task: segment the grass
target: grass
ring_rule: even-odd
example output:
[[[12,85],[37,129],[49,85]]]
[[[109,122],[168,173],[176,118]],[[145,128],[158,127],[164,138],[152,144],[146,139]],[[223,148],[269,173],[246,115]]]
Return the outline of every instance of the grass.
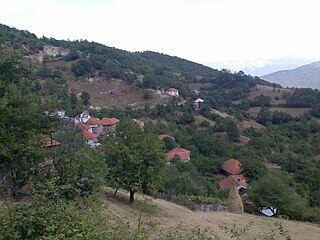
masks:
[[[225,232],[234,229],[239,231],[249,225],[249,229],[243,233],[242,239],[265,239],[273,234],[277,237],[273,239],[286,239],[277,233],[278,229],[277,225],[281,224],[293,240],[318,240],[320,235],[320,227],[316,225],[308,223],[271,218],[246,214],[235,214],[223,212],[194,212],[184,207],[159,199],[149,199],[145,201],[143,196],[137,194],[137,201],[140,205],[140,210],[129,204],[127,192],[119,191],[115,197],[113,194],[113,190],[109,188],[105,188],[105,199],[106,211],[110,212],[119,218],[133,228],[138,228],[138,219],[142,210],[142,221],[144,226],[148,226],[153,236],[157,236],[162,233],[170,231],[176,231],[180,234],[186,234],[192,231],[201,232],[216,239],[232,239]],[[144,205],[146,209],[154,208],[152,211],[143,212]]]
[[[118,79],[107,80],[103,77],[97,77],[89,79],[82,77],[76,78],[71,71],[72,62],[66,62],[61,60],[46,63],[46,66],[53,69],[60,69],[63,75],[63,78],[67,80],[70,90],[71,91],[77,94],[81,93],[85,91],[90,94],[90,104],[95,107],[119,107],[123,108],[129,106],[133,108],[142,107],[146,105],[154,105],[168,102],[170,98],[168,95],[153,92],[152,98],[148,99],[144,99],[143,94],[143,90],[138,88],[133,84],[129,85],[125,83]]]

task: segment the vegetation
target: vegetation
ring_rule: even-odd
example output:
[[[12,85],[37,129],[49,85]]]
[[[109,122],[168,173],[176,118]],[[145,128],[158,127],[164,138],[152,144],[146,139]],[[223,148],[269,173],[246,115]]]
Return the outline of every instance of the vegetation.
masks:
[[[218,71],[180,58],[152,52],[140,52],[132,53],[81,40],[72,42],[45,38],[38,39],[34,34],[0,25],[0,109],[2,118],[0,124],[0,186],[1,200],[4,204],[0,205],[0,233],[2,239],[94,239],[147,239],[148,235],[140,231],[125,232],[125,226],[111,223],[107,226],[101,226],[99,221],[100,215],[95,220],[94,207],[87,203],[97,204],[102,185],[129,191],[132,206],[137,192],[153,196],[162,193],[201,203],[225,203],[227,192],[218,186],[222,163],[229,158],[238,158],[241,162],[244,175],[248,178],[250,187],[248,194],[256,208],[267,207],[277,209],[276,216],[285,215],[291,219],[315,222],[319,221],[320,203],[320,163],[319,159],[320,149],[319,101],[320,97],[318,90],[306,89],[295,89],[282,95],[282,104],[286,107],[309,107],[310,111],[295,117],[280,110],[274,110],[276,99],[262,94],[252,98],[250,94],[260,83],[274,88],[276,86],[241,72],[233,73],[227,70]],[[99,110],[88,109],[94,97],[84,90],[79,97],[71,91],[62,69],[50,66],[56,61],[62,61],[79,82],[84,77],[101,76],[104,81],[120,80],[130,86],[142,88],[144,100],[154,98],[150,89],[160,89],[174,86],[179,90],[181,97],[162,104],[136,109],[103,108]],[[71,119],[58,118],[54,113],[60,109],[65,109],[68,116],[74,117],[84,110],[89,110],[92,115],[98,117],[118,117],[120,121],[115,132],[99,139],[103,145],[95,149],[88,147]],[[46,46],[50,45],[70,50],[65,56],[50,56],[43,62],[34,62],[26,60]],[[191,151],[191,162],[183,163],[176,157],[170,165],[165,164],[165,153],[178,146]],[[51,148],[42,144],[45,138],[58,140],[61,145]],[[237,238],[248,229],[237,231],[225,228],[225,232]],[[144,119],[146,125],[141,130],[132,118]],[[199,108],[194,106],[193,99],[200,97],[205,101]],[[175,139],[158,140],[158,134],[170,134]],[[250,116],[250,106],[260,109],[256,117]],[[200,94],[190,90],[192,84],[200,86]],[[160,235],[160,239],[173,239],[173,235]],[[243,125],[250,121],[256,123],[249,128]],[[191,240],[196,233],[190,233]],[[290,238],[283,232],[283,237]]]

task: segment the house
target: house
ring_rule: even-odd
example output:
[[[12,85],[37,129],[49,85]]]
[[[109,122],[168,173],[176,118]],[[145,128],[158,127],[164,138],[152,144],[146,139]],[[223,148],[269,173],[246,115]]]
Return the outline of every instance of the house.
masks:
[[[173,88],[170,88],[166,90],[166,94],[171,96],[178,97],[179,97],[179,93],[177,89]]]
[[[82,130],[82,136],[90,146],[94,148],[98,146],[100,144],[97,141],[97,136],[98,138],[97,134],[92,133],[88,131],[84,130],[83,132]]]
[[[98,119],[100,118],[91,117],[88,113],[84,112],[79,117],[78,121],[75,121],[76,126],[81,130],[82,134],[83,137],[90,146],[95,147],[99,146],[101,144],[97,142],[97,137],[105,132],[111,132],[115,131],[115,128],[116,124],[120,121],[116,118],[106,118]]]
[[[158,135],[159,139],[162,140],[166,138],[167,138],[171,139],[175,141],[175,138],[167,134],[162,134]]]
[[[103,129],[101,121],[99,118],[91,117],[85,122],[85,124],[88,128],[88,131],[92,133],[94,133],[98,135],[102,133]]]
[[[199,104],[204,102],[204,100],[200,98],[198,98],[193,102]]]
[[[116,126],[119,121],[119,119],[115,118],[102,118],[100,121],[104,131],[107,132],[114,132],[116,130]]]
[[[243,194],[248,187],[247,180],[243,174],[242,176],[242,167],[240,161],[236,159],[230,159],[228,160],[227,160],[223,163],[221,172],[226,176],[225,178],[219,181],[219,184],[221,188],[225,189],[229,189],[233,187],[237,189],[239,193],[239,194]]]
[[[233,187],[237,189],[239,193],[243,192],[244,190],[248,188],[248,183],[247,185],[246,178],[242,175],[231,175],[219,181],[219,184],[222,189],[230,189]]]
[[[228,176],[229,175],[240,175],[242,172],[242,167],[240,161],[235,159],[230,159],[226,161],[225,161],[222,166],[222,173]]]
[[[84,112],[80,114],[79,118],[80,122],[86,123],[91,117],[88,113],[89,112],[85,111]]]
[[[182,162],[189,162],[190,160],[190,151],[180,147],[177,147],[169,151],[166,155],[166,159],[169,164],[175,157],[179,158]]]
[[[204,100],[200,98],[196,98],[198,99],[194,100],[194,104],[196,108],[200,108],[201,104],[205,101]]]

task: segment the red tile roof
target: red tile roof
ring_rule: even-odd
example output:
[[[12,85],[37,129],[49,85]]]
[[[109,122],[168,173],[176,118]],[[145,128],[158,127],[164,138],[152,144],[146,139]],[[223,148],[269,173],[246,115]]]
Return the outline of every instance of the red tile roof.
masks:
[[[177,147],[173,149],[168,152],[166,156],[167,161],[171,161],[174,157],[178,157],[181,161],[189,161],[190,159],[190,151],[179,147]]]
[[[77,126],[80,130],[84,131],[88,131],[90,128],[90,126],[84,123],[81,122],[77,124]]]
[[[101,120],[98,118],[92,117],[87,121],[84,123],[87,125],[101,125]]]
[[[103,126],[109,126],[117,124],[119,121],[119,119],[115,118],[104,118],[100,120],[100,121]]]
[[[174,88],[170,88],[165,91],[167,92],[178,92],[178,90]]]
[[[239,161],[239,160],[234,159],[230,159],[228,160],[223,163],[222,170],[225,170],[223,171],[227,172],[232,175],[238,175],[242,173],[241,164]]]
[[[167,134],[162,134],[158,135],[159,139],[162,140],[165,138],[169,138],[173,140],[175,140],[175,138]]]
[[[86,130],[83,130],[82,133],[83,138],[87,140],[93,140],[97,138],[97,135]]]
[[[228,188],[242,186],[246,188],[248,187],[248,184],[246,182],[246,178],[242,175],[231,175],[219,181],[219,184],[221,188]]]

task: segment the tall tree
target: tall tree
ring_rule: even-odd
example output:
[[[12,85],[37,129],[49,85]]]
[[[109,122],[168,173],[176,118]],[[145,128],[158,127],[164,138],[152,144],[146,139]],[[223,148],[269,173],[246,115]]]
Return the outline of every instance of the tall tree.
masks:
[[[130,203],[134,202],[134,196],[135,192],[140,191],[147,194],[152,194],[157,188],[160,183],[160,171],[165,163],[165,157],[162,143],[157,136],[145,132],[140,129],[137,124],[131,121],[121,121],[117,128],[116,134],[105,137],[104,151],[106,155],[106,160],[109,167],[111,185],[117,189],[122,187],[130,192]]]

